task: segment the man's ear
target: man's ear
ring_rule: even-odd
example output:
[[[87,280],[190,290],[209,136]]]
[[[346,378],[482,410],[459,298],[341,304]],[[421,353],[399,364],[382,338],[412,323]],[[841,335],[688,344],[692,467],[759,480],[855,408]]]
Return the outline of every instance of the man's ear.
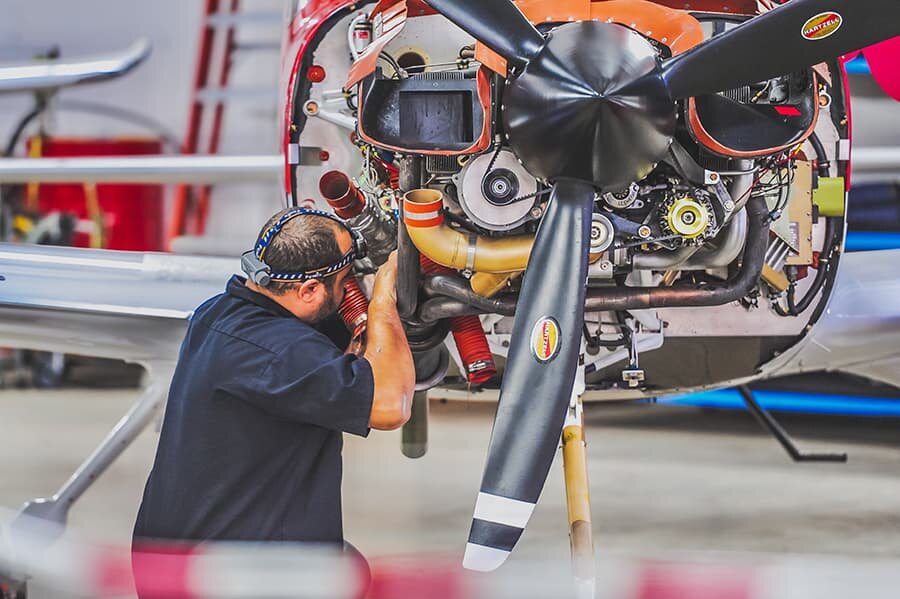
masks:
[[[315,301],[317,296],[322,289],[322,282],[316,279],[313,279],[302,282],[295,290],[297,296],[301,301],[309,303]]]

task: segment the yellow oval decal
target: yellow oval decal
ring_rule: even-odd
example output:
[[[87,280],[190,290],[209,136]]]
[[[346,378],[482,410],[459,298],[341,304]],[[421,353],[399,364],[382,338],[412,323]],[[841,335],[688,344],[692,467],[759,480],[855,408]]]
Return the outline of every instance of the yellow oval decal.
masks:
[[[560,332],[558,324],[556,320],[550,317],[545,317],[538,320],[533,329],[531,336],[531,345],[532,351],[536,359],[540,362],[547,362],[553,359],[558,352],[560,345]]]
[[[835,12],[823,12],[809,19],[804,25],[802,29],[802,34],[805,39],[810,40],[819,40],[824,39],[836,33],[842,25],[843,21],[842,16]]]

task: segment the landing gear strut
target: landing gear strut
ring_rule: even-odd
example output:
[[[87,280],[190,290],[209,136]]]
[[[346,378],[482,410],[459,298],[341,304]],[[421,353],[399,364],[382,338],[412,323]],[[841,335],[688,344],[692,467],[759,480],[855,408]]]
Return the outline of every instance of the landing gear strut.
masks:
[[[562,447],[568,518],[570,530],[570,541],[576,596],[580,599],[592,599],[595,595],[596,578],[591,518],[590,494],[584,426],[582,396],[585,390],[584,377],[584,354],[582,349],[571,399],[563,429],[561,442]]]

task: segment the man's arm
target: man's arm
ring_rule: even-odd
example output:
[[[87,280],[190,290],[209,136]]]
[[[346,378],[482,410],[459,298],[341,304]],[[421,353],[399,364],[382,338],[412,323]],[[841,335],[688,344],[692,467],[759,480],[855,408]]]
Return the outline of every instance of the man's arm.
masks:
[[[409,420],[415,384],[415,373],[413,361],[406,337],[396,306],[396,279],[397,275],[396,252],[386,262],[377,272],[368,311],[367,344],[364,357],[371,365],[374,379],[374,396],[370,419],[371,428],[382,430],[392,430],[400,427]]]

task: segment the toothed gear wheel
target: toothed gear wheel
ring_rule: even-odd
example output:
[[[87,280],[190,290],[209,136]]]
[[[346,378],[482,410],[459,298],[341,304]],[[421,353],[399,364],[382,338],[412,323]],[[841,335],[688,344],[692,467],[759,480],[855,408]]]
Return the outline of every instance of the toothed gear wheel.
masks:
[[[671,196],[662,203],[659,210],[659,226],[665,236],[677,235],[684,245],[700,245],[712,236],[716,230],[716,216],[711,201],[705,193],[696,192],[690,195],[681,194],[676,196]]]

